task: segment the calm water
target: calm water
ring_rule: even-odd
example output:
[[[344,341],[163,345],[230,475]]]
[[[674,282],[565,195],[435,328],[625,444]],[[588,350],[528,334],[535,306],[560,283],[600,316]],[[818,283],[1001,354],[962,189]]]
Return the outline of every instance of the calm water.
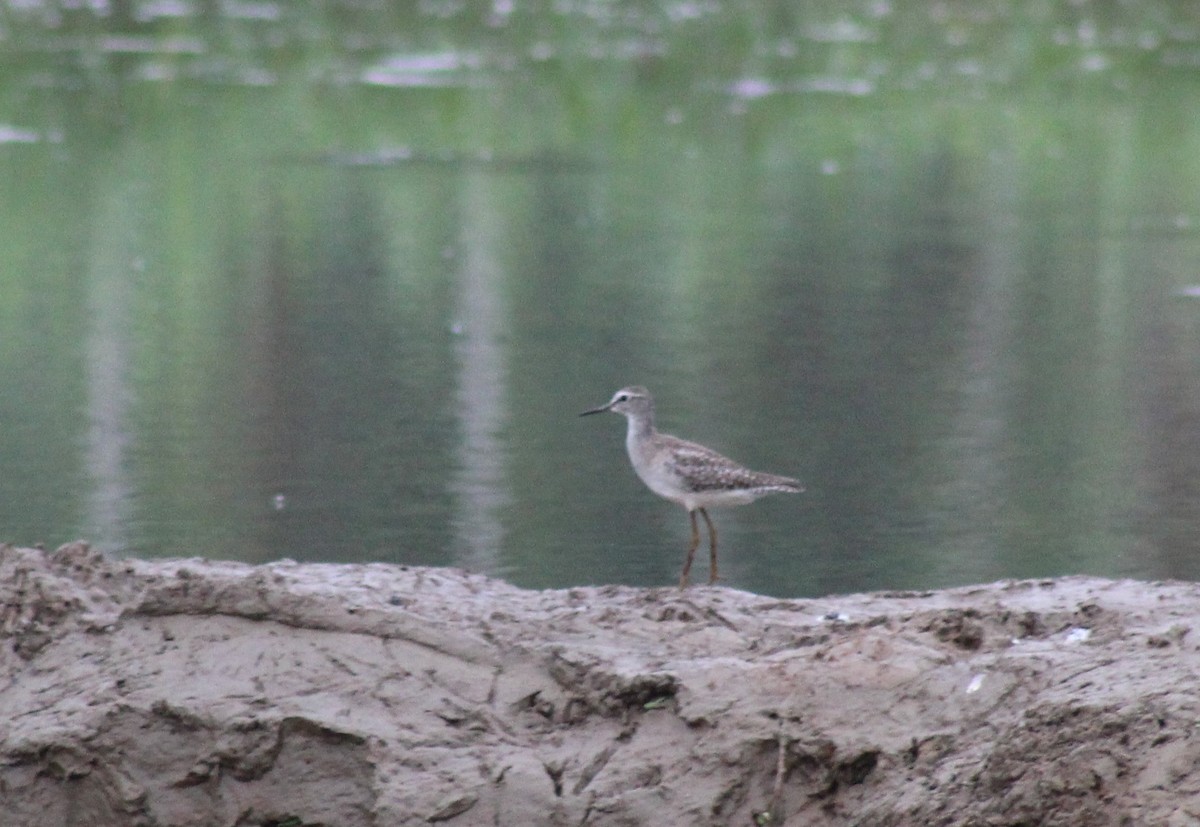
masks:
[[[652,388],[662,429],[706,443],[756,468],[802,477],[810,491],[716,513],[726,584],[786,596],[1076,573],[1200,579],[1200,27],[1189,4],[1157,3],[1154,19],[1095,14],[1088,4],[968,3],[908,10],[877,2],[747,14],[740,3],[517,3],[425,3],[391,13],[332,3],[323,15],[286,4],[115,3],[103,13],[26,2],[8,12],[0,78],[0,536],[24,544],[86,538],[114,554],[392,562],[465,566],[529,586],[674,583],[688,537],[686,513],[646,492],[627,465],[620,417],[577,418],[626,383]]]

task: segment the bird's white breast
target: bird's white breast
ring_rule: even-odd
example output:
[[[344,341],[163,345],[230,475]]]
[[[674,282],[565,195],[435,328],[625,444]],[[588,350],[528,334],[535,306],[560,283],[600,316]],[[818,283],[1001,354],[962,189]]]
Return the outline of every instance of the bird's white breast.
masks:
[[[637,429],[638,425],[631,418],[627,433],[626,446],[633,468],[640,479],[657,495],[682,504],[690,508],[685,501],[688,493],[680,485],[678,479],[668,468],[668,458],[663,451],[658,450],[652,439],[638,439]]]

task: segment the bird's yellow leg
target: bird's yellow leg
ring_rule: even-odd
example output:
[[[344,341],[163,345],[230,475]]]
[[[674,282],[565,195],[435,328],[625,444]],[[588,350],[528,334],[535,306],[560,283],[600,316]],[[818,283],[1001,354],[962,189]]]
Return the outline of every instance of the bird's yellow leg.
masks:
[[[717,543],[717,531],[707,512],[704,508],[700,508],[699,510],[705,521],[709,530],[710,544],[710,574],[709,585],[715,584],[718,578]]]
[[[684,566],[681,575],[679,588],[682,590],[687,588],[688,583],[688,577],[693,561],[695,553],[698,547],[700,538],[696,518],[696,511],[689,511],[692,535],[690,544]]]

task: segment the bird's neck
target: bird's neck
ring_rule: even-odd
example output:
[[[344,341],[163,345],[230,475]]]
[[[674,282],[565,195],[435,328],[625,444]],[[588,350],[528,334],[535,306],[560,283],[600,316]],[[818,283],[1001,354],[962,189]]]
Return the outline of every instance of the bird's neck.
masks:
[[[632,445],[653,437],[656,431],[653,414],[649,413],[640,415],[628,417],[627,434],[627,444]]]

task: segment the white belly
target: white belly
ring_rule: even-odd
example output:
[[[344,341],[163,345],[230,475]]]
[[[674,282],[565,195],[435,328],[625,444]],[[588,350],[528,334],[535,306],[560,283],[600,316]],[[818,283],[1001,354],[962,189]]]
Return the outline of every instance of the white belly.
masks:
[[[627,450],[634,470],[647,487],[657,495],[681,505],[690,511],[703,507],[731,506],[749,503],[764,493],[753,489],[716,489],[696,492],[683,481],[673,469],[668,454],[664,451],[655,451],[648,443],[637,441],[632,427],[627,437]]]

